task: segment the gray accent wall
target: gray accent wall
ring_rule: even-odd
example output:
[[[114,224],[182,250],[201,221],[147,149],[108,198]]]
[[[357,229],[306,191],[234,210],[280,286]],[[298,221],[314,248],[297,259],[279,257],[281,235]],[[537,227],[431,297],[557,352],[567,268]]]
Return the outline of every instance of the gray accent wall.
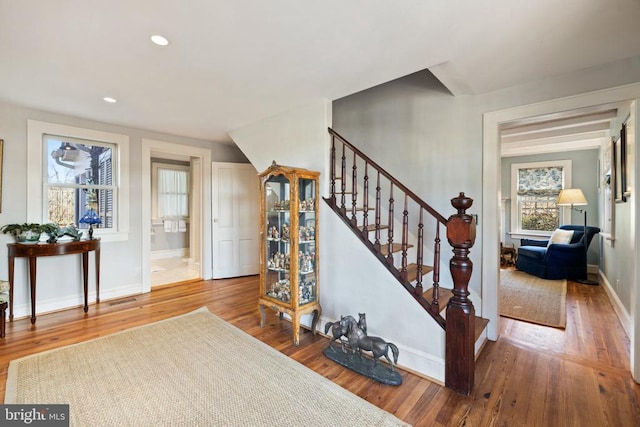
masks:
[[[534,155],[507,157],[502,158],[501,167],[502,198],[510,198],[511,192],[511,164],[558,160],[571,160],[572,164],[571,188],[578,188],[582,190],[588,203],[584,208],[587,213],[587,225],[600,227],[599,206],[597,182],[597,166],[599,159],[599,150],[581,150],[576,151],[557,153],[547,153]],[[507,244],[513,244],[518,248],[521,238],[510,238],[510,211],[511,201],[505,202],[505,227],[502,233],[501,241]],[[588,251],[588,264],[599,265],[599,236],[595,236]],[[570,222],[565,220],[565,224],[584,225],[584,217],[582,213],[572,210]]]

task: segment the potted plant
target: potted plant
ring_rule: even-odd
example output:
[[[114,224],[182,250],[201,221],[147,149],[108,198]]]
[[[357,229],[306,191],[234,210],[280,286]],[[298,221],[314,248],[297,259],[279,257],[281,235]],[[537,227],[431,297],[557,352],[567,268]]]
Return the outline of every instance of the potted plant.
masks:
[[[18,243],[30,244],[34,244],[38,242],[42,233],[46,233],[50,235],[56,232],[58,228],[57,224],[51,223],[46,224],[32,223],[25,223],[21,224],[8,224],[1,227],[0,231],[5,234],[12,234]]]

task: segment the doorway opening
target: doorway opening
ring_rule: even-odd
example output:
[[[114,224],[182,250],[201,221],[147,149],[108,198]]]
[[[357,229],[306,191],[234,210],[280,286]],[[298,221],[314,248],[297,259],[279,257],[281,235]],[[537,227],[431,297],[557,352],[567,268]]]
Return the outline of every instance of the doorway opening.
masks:
[[[501,144],[500,137],[502,124],[550,114],[555,114],[593,106],[634,100],[640,96],[640,85],[636,84],[593,92],[484,114],[483,138],[484,142],[483,157],[483,203],[482,210],[485,221],[485,229],[483,233],[482,246],[483,259],[482,280],[483,285],[482,296],[483,317],[491,319],[488,330],[489,340],[498,340],[500,319],[499,314],[499,251],[500,239],[503,233],[500,225],[501,191]],[[631,344],[631,371],[635,378],[640,370],[640,329],[638,325],[638,316],[629,320]],[[629,275],[630,281],[636,291],[637,264],[632,262],[633,267]],[[630,312],[636,312],[638,292],[632,292],[631,308]],[[636,230],[638,220],[634,216],[631,226]],[[631,240],[637,237],[631,233]],[[631,208],[635,209],[635,202]],[[634,112],[633,117],[638,117]]]
[[[151,161],[151,287],[200,279],[200,255],[198,246],[191,244],[193,237],[200,235],[199,224],[191,221],[195,209],[193,197],[194,192],[193,167],[190,157],[169,154],[153,151]]]
[[[142,198],[149,202],[143,204],[141,219],[142,237],[142,284],[143,292],[149,292],[152,286],[198,279],[206,280],[211,278],[211,197],[210,192],[211,152],[207,149],[153,140],[142,139]],[[168,216],[164,216],[164,206],[158,211],[157,200],[158,189],[154,177],[152,164],[164,165],[164,169],[180,170],[180,166],[188,172],[188,195],[185,196],[171,186],[168,197],[175,199],[188,200],[186,210],[180,211],[170,210]],[[153,199],[154,189],[156,194],[154,207]]]

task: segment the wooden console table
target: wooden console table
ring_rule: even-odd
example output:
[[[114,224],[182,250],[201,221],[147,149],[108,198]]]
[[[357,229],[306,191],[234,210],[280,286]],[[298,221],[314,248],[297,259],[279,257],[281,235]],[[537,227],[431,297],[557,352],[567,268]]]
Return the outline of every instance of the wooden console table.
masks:
[[[88,253],[95,250],[96,288],[96,302],[99,302],[100,255],[100,239],[96,239],[54,243],[22,244],[12,243],[14,244],[7,244],[8,250],[8,269],[10,293],[9,294],[9,320],[13,320],[14,275],[14,262],[16,257],[20,257],[29,258],[29,270],[31,305],[31,322],[33,325],[36,321],[36,261],[38,257],[78,254],[82,254],[82,266],[84,290],[84,311],[88,312]]]

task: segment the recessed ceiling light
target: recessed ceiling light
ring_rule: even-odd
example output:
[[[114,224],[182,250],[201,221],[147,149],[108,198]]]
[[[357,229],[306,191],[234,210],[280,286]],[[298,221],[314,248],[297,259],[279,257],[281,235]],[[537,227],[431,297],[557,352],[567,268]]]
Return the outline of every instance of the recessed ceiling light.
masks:
[[[118,101],[115,98],[111,97],[104,97],[103,100],[108,103],[115,103]]]
[[[157,45],[162,46],[167,46],[169,43],[168,39],[160,35],[152,35],[151,37],[151,41]]]

